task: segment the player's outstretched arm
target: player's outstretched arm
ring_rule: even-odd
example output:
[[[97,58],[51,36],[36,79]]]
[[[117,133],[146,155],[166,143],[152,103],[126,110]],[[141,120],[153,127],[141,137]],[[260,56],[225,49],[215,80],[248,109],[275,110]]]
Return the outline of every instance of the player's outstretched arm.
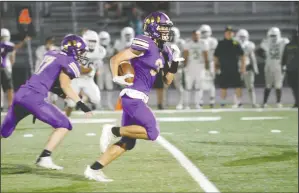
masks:
[[[61,88],[66,95],[68,97],[72,100],[78,105],[80,109],[86,113],[89,112],[91,112],[91,109],[84,104],[81,100],[77,93],[72,89],[71,84],[71,80],[69,76],[62,71],[59,76],[60,84]]]

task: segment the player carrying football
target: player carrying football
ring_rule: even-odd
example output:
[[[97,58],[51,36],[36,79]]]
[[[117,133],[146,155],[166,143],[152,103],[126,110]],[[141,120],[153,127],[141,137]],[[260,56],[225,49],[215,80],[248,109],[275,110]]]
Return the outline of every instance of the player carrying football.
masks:
[[[20,87],[15,96],[1,127],[1,138],[8,138],[14,131],[19,121],[31,114],[41,121],[50,125],[55,129],[49,139],[45,148],[37,160],[36,164],[41,167],[59,170],[64,168],[55,164],[54,164],[51,157],[51,153],[62,140],[72,127],[70,122],[63,112],[46,100],[49,90],[65,98],[66,96],[76,102],[80,109],[90,115],[91,111],[80,99],[80,97],[75,93],[71,87],[71,79],[80,77],[80,63],[87,48],[86,44],[82,38],[76,35],[66,35],[61,44],[61,51],[48,51],[45,55],[41,65],[25,84]],[[60,86],[56,84],[60,82]]]
[[[134,148],[137,139],[156,140],[159,135],[159,128],[155,116],[147,105],[148,95],[154,83],[157,74],[159,70],[163,70],[163,76],[166,84],[171,84],[178,67],[178,62],[184,60],[180,57],[180,52],[177,46],[171,46],[173,54],[169,47],[164,44],[171,39],[170,31],[173,24],[167,15],[161,12],[153,12],[144,19],[144,35],[139,35],[134,38],[131,47],[120,52],[111,58],[110,64],[114,82],[120,84],[129,86],[123,89],[120,94],[122,98],[123,113],[122,118],[122,126],[104,125],[100,142],[100,148],[103,153],[98,160],[91,165],[87,167],[84,173],[85,177],[89,179],[104,182],[108,182],[113,180],[106,178],[101,169],[123,154],[126,150],[130,150]],[[123,61],[130,61],[135,71],[135,75],[133,84],[125,83],[126,76],[117,76],[119,64]],[[110,145],[113,139],[120,136],[120,140],[110,147]]]

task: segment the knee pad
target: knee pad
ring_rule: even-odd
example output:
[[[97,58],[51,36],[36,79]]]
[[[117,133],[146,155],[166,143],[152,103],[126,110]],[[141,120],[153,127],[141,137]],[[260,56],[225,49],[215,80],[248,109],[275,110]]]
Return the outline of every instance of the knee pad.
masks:
[[[122,138],[122,139],[114,144],[115,145],[119,146],[126,150],[131,150],[135,147],[136,143],[136,139],[124,138]]]
[[[100,104],[101,99],[100,95],[99,97],[91,98],[90,97],[91,103],[96,104],[94,105]]]

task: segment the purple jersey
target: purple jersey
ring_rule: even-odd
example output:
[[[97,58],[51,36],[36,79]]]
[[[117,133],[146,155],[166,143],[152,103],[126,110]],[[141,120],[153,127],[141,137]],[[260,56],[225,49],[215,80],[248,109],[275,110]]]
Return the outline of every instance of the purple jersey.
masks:
[[[15,45],[13,43],[9,42],[2,42],[0,43],[1,59],[1,67],[3,68],[7,67],[8,64],[9,66],[8,62],[9,64],[9,59],[8,57],[9,53],[13,52],[14,48]]]
[[[163,50],[161,51],[153,40],[148,36],[143,35],[139,35],[134,38],[131,47],[132,49],[144,52],[144,54],[140,56],[130,60],[130,62],[134,68],[135,74],[133,85],[128,87],[129,88],[137,90],[142,92],[148,95],[155,81],[157,73],[164,67],[165,63],[165,59],[163,56],[162,52],[166,53],[171,61],[172,55],[170,49],[165,45]]]
[[[66,74],[68,74],[69,75],[71,79],[80,77],[80,66],[78,62],[71,56],[67,56],[64,52],[58,51],[48,51],[44,56],[43,60],[39,67],[36,71],[24,85],[21,86],[24,88],[29,88],[34,90],[46,96],[48,92],[51,88],[52,87],[54,82],[59,78],[59,75],[62,69]]]

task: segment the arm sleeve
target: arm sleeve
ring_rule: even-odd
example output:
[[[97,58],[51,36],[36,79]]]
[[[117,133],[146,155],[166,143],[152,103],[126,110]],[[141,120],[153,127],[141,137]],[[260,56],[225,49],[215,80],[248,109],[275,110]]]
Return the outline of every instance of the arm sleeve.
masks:
[[[132,49],[135,50],[140,51],[144,51],[142,52],[149,50],[149,42],[143,37],[145,36],[140,35],[138,36],[136,36],[133,40],[131,46]]]

